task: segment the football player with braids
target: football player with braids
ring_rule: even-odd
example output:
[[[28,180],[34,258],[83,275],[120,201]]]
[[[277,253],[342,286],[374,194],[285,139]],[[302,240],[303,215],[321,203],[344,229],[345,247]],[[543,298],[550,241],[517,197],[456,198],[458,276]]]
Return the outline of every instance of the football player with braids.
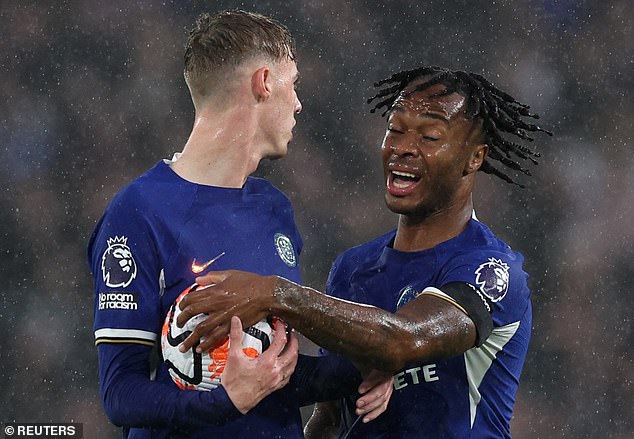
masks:
[[[180,389],[170,376],[167,362],[154,361],[154,352],[166,314],[179,294],[189,288],[197,274],[208,268],[243,269],[266,275],[276,275],[300,282],[298,259],[302,243],[288,198],[266,180],[250,177],[262,159],[284,157],[301,105],[294,88],[298,78],[294,40],[286,28],[268,17],[242,11],[227,11],[213,15],[203,14],[190,34],[185,53],[185,77],[195,109],[195,124],[182,152],[170,160],[163,160],[120,191],[109,205],[91,237],[88,252],[95,283],[95,335],[99,359],[100,386],[106,413],[113,423],[123,427],[124,438],[303,438],[299,406],[356,392],[362,379],[347,360],[299,357],[296,337],[287,338],[282,325],[276,330],[270,348],[254,359],[243,351],[243,331],[239,318],[232,319],[230,334],[231,347],[222,353],[223,367],[220,386],[209,387],[210,391]],[[359,411],[376,417],[391,392],[389,374],[374,375],[360,385],[368,404]],[[332,378],[350,373],[357,378],[341,383]]]
[[[385,200],[389,209],[399,215],[397,229],[345,252],[333,264],[325,294],[278,277],[231,271],[209,273],[197,281],[212,286],[185,299],[180,324],[199,312],[210,312],[208,317],[183,344],[190,347],[200,336],[208,337],[201,347],[212,346],[227,329],[230,315],[239,315],[248,325],[271,313],[281,317],[325,349],[325,353],[343,354],[362,367],[377,368],[394,374],[394,391],[386,412],[375,421],[365,424],[352,414],[354,398],[318,404],[306,430],[307,437],[389,438],[509,438],[513,405],[531,333],[531,302],[522,255],[497,238],[475,215],[472,196],[477,171],[484,171],[510,183],[519,184],[505,169],[531,175],[524,162],[536,164],[539,153],[506,137],[511,135],[531,142],[530,132],[548,132],[526,120],[538,118],[527,107],[479,75],[436,67],[424,67],[395,74],[375,85],[382,88],[369,102],[376,102],[371,111],[381,110],[388,116],[386,133],[382,145],[382,160],[386,185]]]

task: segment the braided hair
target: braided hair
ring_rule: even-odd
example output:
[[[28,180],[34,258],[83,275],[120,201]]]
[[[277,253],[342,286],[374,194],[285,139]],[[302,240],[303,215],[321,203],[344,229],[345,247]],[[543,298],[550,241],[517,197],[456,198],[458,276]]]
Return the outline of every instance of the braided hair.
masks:
[[[530,176],[530,171],[521,165],[518,159],[528,160],[537,166],[540,153],[520,144],[508,140],[502,137],[502,133],[508,133],[530,142],[534,140],[528,133],[540,131],[552,136],[552,133],[534,124],[525,122],[522,117],[539,119],[538,115],[530,112],[528,105],[518,102],[515,98],[500,90],[482,76],[474,73],[447,69],[435,66],[427,66],[400,72],[375,83],[374,87],[383,87],[376,95],[367,100],[368,104],[378,100],[370,111],[373,113],[385,107],[382,117],[387,114],[396,100],[408,84],[422,76],[431,76],[428,80],[416,86],[411,93],[426,89],[436,84],[442,84],[447,88],[434,96],[444,96],[455,92],[466,96],[465,116],[470,119],[481,119],[484,139],[489,148],[488,155],[480,168],[483,172],[497,176],[509,183],[524,187],[490,163],[489,159],[496,160],[506,167]]]

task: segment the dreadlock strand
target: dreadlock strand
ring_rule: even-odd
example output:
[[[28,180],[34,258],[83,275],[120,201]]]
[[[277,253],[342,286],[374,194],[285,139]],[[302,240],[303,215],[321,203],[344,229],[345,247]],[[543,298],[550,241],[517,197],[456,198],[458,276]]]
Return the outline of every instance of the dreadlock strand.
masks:
[[[374,83],[374,87],[379,87],[386,83],[397,82],[403,82],[404,78],[408,82],[407,78],[415,77],[417,75],[425,74],[422,72],[433,67],[425,67],[399,72],[394,74],[388,78],[379,81]]]
[[[480,169],[483,172],[488,174],[497,176],[506,182],[514,185],[518,186],[523,189],[525,186],[521,184],[516,182],[512,179],[506,174],[494,167],[486,160],[485,160],[482,165]]]
[[[442,71],[435,75],[431,78],[425,82],[418,85],[415,88],[412,92],[420,91],[429,88],[434,85],[443,83],[441,84],[448,86],[450,84],[445,84],[451,72],[446,71]]]
[[[541,131],[547,133],[547,131],[542,129],[538,126],[534,124],[529,124],[520,119],[520,115],[527,115],[519,112],[517,107],[516,109],[509,103],[504,102],[500,104],[500,108],[506,113],[508,117],[512,119],[515,124],[522,128],[526,130],[533,131]],[[530,117],[530,112],[528,116]]]
[[[533,151],[528,148],[521,145],[504,139],[500,136],[497,136],[497,143],[501,145],[509,151],[507,152],[512,152],[517,156],[525,160],[529,160],[535,165],[539,164],[534,157],[539,157],[539,154]]]
[[[396,92],[400,91],[401,87],[401,84],[397,84],[389,88],[387,88],[381,91],[374,96],[368,99],[367,102],[368,104],[375,100],[376,99],[381,98],[388,95],[393,94]]]
[[[516,171],[522,172],[526,175],[531,176],[531,174],[529,170],[523,167],[517,162],[513,160],[506,157],[500,147],[500,145],[493,141],[489,146],[489,157],[498,161],[499,161],[506,166]]]
[[[531,108],[527,105],[519,102],[514,97],[499,89],[485,78],[483,76],[476,73],[470,74],[475,78],[487,89],[495,94],[495,95],[499,96],[502,100],[515,103],[522,107],[527,108],[525,109]]]
[[[373,113],[377,110],[382,108],[383,107],[387,107],[385,111],[382,113],[382,117],[391,109],[392,105],[396,98],[396,96],[391,96],[386,99],[377,103],[369,112]]]
[[[496,106],[493,112],[493,116],[491,122],[493,122],[497,130],[513,134],[525,140],[532,142],[534,139],[527,134],[525,130],[534,131],[531,127],[516,117],[502,106]]]

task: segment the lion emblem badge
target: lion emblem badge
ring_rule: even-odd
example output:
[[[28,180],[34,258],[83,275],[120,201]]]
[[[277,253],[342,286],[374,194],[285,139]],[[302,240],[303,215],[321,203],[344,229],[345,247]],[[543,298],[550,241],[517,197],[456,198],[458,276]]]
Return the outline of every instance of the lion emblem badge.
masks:
[[[503,299],[507,293],[509,285],[509,266],[501,260],[490,257],[488,261],[480,265],[475,272],[476,278],[476,282],[483,294],[493,302],[497,302]]]
[[[103,253],[101,266],[103,278],[106,285],[111,288],[126,287],[136,278],[137,272],[137,267],[130,248],[127,245],[127,237],[116,237],[107,239],[108,248]]]

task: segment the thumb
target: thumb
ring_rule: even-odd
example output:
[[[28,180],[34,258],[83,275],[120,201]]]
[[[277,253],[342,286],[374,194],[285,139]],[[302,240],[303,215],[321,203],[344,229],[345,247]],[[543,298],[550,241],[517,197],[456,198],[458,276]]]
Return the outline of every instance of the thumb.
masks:
[[[225,271],[212,271],[202,276],[196,277],[195,282],[202,286],[206,286],[219,283],[225,281],[229,274]]]
[[[229,346],[230,352],[235,355],[241,353],[242,349],[243,329],[241,320],[236,316],[231,317],[231,325],[230,334],[229,341],[230,339]]]
[[[382,382],[390,378],[389,374],[382,373],[376,370],[372,370],[365,378],[358,389],[359,394],[363,394]]]

